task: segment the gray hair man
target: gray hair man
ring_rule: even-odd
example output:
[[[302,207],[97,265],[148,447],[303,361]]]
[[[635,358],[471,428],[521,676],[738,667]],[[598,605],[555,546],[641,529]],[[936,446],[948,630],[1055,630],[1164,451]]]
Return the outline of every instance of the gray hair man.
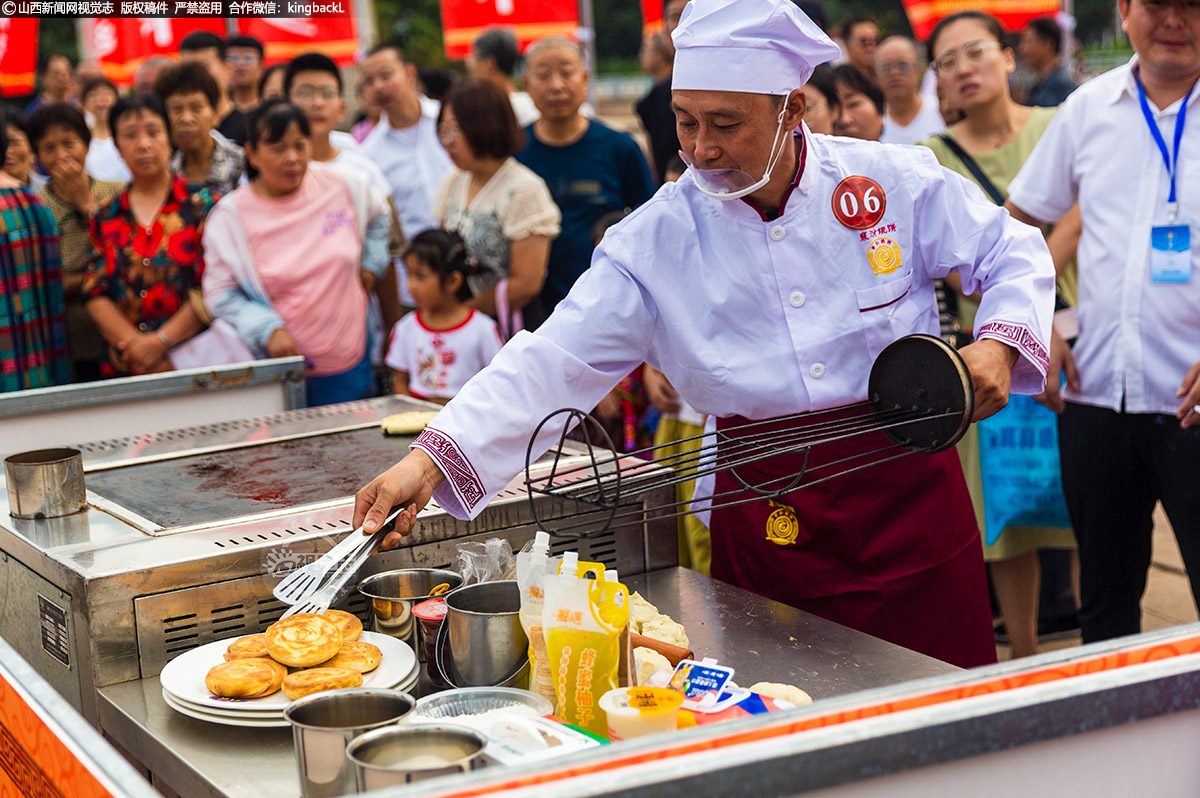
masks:
[[[921,62],[915,42],[903,36],[890,36],[878,45],[873,60],[876,81],[884,93],[886,114],[883,132],[879,141],[886,143],[913,145],[944,129],[945,125],[936,104],[922,97],[920,91],[922,76]]]

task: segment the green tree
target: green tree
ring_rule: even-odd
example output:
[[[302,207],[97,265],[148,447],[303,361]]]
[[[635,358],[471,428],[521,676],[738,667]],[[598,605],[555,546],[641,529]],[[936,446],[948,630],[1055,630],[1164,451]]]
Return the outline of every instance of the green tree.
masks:
[[[599,72],[623,71],[638,71],[637,56],[641,41],[643,24],[640,4],[631,0],[593,0],[594,23],[596,32],[596,50]]]
[[[66,55],[73,63],[77,63],[79,59],[76,35],[76,23],[74,19],[48,17],[40,20],[38,28],[38,59],[40,68],[50,56],[58,54]]]
[[[381,42],[399,42],[404,45],[411,61],[421,67],[446,67],[449,63],[444,51],[439,2],[435,0],[375,0],[375,12],[378,32]]]

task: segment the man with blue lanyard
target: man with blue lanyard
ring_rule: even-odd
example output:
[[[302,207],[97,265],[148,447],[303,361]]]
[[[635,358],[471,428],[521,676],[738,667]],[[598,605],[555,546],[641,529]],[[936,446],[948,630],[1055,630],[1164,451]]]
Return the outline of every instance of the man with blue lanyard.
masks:
[[[1152,512],[1160,500],[1176,534],[1195,596],[1200,575],[1200,492],[1195,484],[1200,463],[1200,274],[1196,270],[1200,246],[1200,127],[1196,83],[1200,75],[1200,8],[1188,0],[1120,0],[1119,9],[1136,57],[1128,63],[1084,85],[1068,98],[1011,186],[1008,207],[1015,217],[1034,224],[1056,221],[1078,200],[1084,225],[1078,251],[1079,283],[1078,338],[1073,351],[1054,336],[1044,404],[1060,412],[1060,441],[1064,490],[1079,545],[1082,583],[1081,624],[1085,643],[1140,632],[1140,604],[1151,556]],[[1066,387],[1060,391],[1060,374],[1066,374]]]

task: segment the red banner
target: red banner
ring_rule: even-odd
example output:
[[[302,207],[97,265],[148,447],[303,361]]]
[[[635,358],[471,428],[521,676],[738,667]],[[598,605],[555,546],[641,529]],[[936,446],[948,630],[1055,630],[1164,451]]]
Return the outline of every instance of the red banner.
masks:
[[[474,0],[441,0],[441,12],[446,55],[452,59],[463,59],[469,54],[472,42],[489,27],[503,27],[511,29],[518,38],[518,46],[522,50],[533,41],[551,35],[573,37],[579,25],[577,0]]]
[[[657,32],[663,28],[663,2],[660,0],[641,0],[641,7],[643,19],[643,36]]]
[[[296,19],[276,18],[243,18],[238,21],[239,33],[253,36],[263,42],[265,51],[265,63],[269,65],[288,61],[300,54],[316,50],[328,56],[341,66],[353,64],[359,47],[357,24],[352,14],[348,13],[342,17],[300,18]]]
[[[35,86],[38,22],[37,18],[22,18],[0,17],[0,96],[22,96],[32,94]]]
[[[91,57],[98,63],[104,75],[122,87],[130,85],[139,66],[152,56],[163,55],[176,57],[179,43],[186,35],[198,30],[207,30],[223,37],[228,33],[224,18],[195,18],[179,19],[157,18],[100,18],[90,21],[86,28]]]
[[[935,26],[942,18],[963,10],[980,10],[994,15],[1007,31],[1019,31],[1034,18],[1055,15],[1060,11],[1060,0],[903,0],[906,12],[915,37],[922,41],[926,40]]]

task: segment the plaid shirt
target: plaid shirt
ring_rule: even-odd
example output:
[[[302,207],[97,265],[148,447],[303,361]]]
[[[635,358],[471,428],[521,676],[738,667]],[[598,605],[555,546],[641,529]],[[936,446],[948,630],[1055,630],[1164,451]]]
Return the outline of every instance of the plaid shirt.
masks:
[[[63,275],[82,274],[86,271],[90,249],[89,217],[77,208],[58,197],[48,184],[37,193],[51,212],[58,227]],[[84,307],[82,298],[78,295],[67,297],[67,330],[72,362],[95,362],[100,355],[102,338],[97,327]],[[98,207],[117,195],[124,187],[123,183],[105,181],[89,178],[92,194]]]
[[[177,312],[188,300],[189,291],[199,289],[203,266],[200,245],[203,222],[215,202],[212,189],[193,190],[182,175],[175,174],[165,202],[152,226],[144,228],[137,223],[130,205],[128,188],[93,213],[90,225],[91,253],[83,288],[84,301],[108,297],[135,327],[144,332],[156,330]],[[123,373],[114,359],[106,354],[101,361],[102,374],[110,376]]]
[[[0,392],[43,387],[69,382],[69,366],[58,237],[53,216],[36,195],[24,187],[13,189],[0,189]]]
[[[224,196],[236,188],[245,168],[245,160],[242,148],[230,142],[222,136],[212,135],[215,146],[206,180],[197,186],[211,188],[217,196]],[[169,163],[172,172],[183,175],[184,171],[184,160],[182,151],[175,151]]]

